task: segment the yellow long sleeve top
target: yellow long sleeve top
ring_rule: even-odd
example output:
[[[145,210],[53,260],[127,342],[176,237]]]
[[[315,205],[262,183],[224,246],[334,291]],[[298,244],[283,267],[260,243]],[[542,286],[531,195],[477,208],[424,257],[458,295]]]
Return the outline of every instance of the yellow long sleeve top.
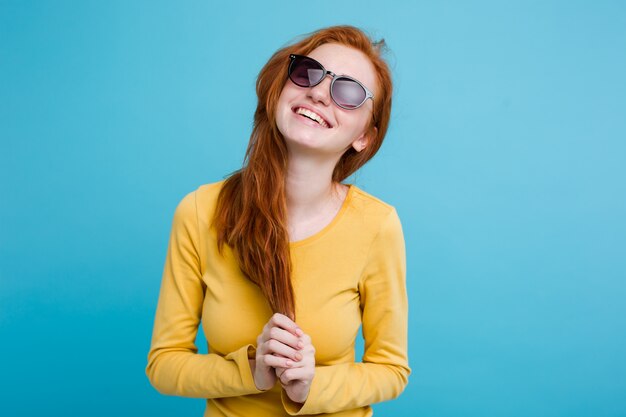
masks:
[[[332,222],[315,235],[291,244],[292,276],[296,305],[296,322],[311,338],[316,351],[316,371],[305,404],[292,403],[278,383],[272,390],[260,391],[255,386],[248,358],[254,358],[256,338],[273,313],[258,287],[242,275],[230,247],[218,254],[215,230],[210,226],[222,182],[201,186],[181,201],[175,212],[156,314],[146,373],[154,386],[160,393],[208,399],[204,416],[280,416],[314,414],[338,416],[368,416],[372,414],[370,404],[394,398],[404,390],[410,371],[407,359],[407,321],[408,309],[405,282],[405,250],[401,226],[394,208],[352,185],[339,212]],[[355,362],[355,339],[361,324],[365,344],[362,362]],[[198,354],[195,339],[200,322],[208,344],[208,354]]]

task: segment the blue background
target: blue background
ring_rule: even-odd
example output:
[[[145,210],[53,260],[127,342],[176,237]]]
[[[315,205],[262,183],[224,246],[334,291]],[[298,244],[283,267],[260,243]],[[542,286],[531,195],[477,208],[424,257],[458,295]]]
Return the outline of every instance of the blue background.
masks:
[[[294,37],[327,25],[350,23],[364,28],[388,42],[396,89],[392,125],[380,154],[354,179],[359,186],[396,206],[403,222],[408,252],[408,285],[410,301],[410,383],[400,399],[375,406],[376,416],[626,416],[626,3],[618,1],[493,1],[317,2],[1,1],[0,6],[0,393],[1,415],[202,416],[203,400],[161,396],[149,385],[144,371],[172,214],[179,199],[202,183],[217,181],[240,166],[252,123],[255,75],[273,52]]]

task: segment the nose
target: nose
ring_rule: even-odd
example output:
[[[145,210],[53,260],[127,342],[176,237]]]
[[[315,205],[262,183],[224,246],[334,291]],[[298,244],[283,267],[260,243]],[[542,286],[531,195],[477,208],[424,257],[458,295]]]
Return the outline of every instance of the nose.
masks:
[[[332,80],[328,73],[324,79],[318,84],[308,89],[307,96],[313,100],[313,101],[321,103],[325,105],[329,105],[331,100],[330,93],[330,87]]]

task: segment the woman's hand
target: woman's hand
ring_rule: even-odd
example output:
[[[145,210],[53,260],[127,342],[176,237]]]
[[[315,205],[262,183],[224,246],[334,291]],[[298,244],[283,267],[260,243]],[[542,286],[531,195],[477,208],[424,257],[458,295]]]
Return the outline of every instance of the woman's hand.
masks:
[[[282,386],[289,398],[293,401],[299,403],[304,403],[307,399],[315,372],[315,350],[311,342],[311,338],[307,335],[302,333],[299,340],[302,346],[299,351],[303,358],[289,367],[276,367],[276,375],[279,379]]]
[[[286,316],[278,313],[275,313],[264,327],[262,333],[257,337],[256,359],[250,361],[251,368],[253,372],[253,376],[256,387],[260,390],[266,390],[272,388],[276,382],[277,376],[274,368],[280,368],[289,369],[304,358],[299,350],[300,346],[304,347],[304,343],[300,338],[304,333],[293,321]]]

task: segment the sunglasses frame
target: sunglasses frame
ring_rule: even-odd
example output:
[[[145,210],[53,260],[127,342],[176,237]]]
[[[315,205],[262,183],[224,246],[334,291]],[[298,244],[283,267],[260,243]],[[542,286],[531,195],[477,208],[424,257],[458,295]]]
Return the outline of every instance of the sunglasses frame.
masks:
[[[369,99],[373,100],[374,96],[370,90],[359,81],[351,77],[344,75],[338,75],[325,69],[321,63],[310,57],[303,55],[289,54],[290,62],[288,69],[288,78],[297,86],[305,88],[312,88],[319,84],[329,75],[332,77],[330,88],[330,95],[334,103],[341,108],[348,110],[354,110],[360,107]],[[365,97],[361,103],[353,107],[347,107],[339,103],[335,98],[333,94],[333,88],[334,84],[337,79],[346,79],[359,85],[365,92]],[[324,74],[319,81],[311,85],[301,85],[295,82],[291,76],[294,63],[299,58],[307,59],[317,64],[323,72]]]

